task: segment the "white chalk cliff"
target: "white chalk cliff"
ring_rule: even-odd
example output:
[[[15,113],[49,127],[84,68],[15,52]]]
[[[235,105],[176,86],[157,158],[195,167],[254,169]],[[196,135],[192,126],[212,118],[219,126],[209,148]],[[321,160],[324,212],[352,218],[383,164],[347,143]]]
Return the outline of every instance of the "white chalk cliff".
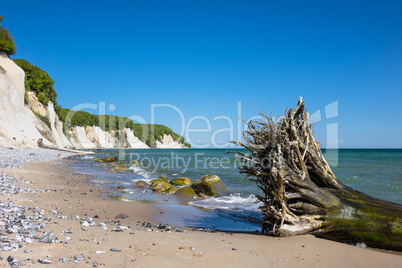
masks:
[[[25,72],[12,61],[8,57],[4,52],[0,52],[0,144],[3,146],[19,146],[17,147],[28,146],[33,147],[37,145],[37,140],[43,137],[36,127],[40,123],[36,116],[32,113],[28,107],[24,105],[24,95],[25,89],[24,82]],[[51,143],[44,138],[44,143],[51,146]]]
[[[68,131],[63,130],[63,125],[55,111],[51,101],[47,106],[40,103],[33,92],[28,92],[28,105],[24,104],[25,84],[25,72],[19,67],[4,53],[0,51],[0,146],[21,147],[38,147],[38,139],[42,139],[43,145],[61,148],[83,148],[87,149],[108,148],[150,148],[136,137],[131,129],[127,128],[117,131],[104,131],[100,128],[96,126],[81,127],[77,126]],[[186,148],[185,145],[179,143],[173,140],[172,136],[164,134],[163,138],[157,142],[157,148]]]

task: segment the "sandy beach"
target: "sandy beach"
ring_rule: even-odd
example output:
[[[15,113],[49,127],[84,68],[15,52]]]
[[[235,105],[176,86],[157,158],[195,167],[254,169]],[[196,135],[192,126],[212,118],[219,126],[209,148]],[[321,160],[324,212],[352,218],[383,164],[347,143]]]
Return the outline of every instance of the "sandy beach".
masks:
[[[87,267],[191,267],[339,267],[399,267],[402,260],[400,253],[388,252],[362,248],[317,238],[309,235],[285,238],[277,238],[254,234],[193,231],[186,227],[176,230],[170,227],[159,229],[155,226],[160,223],[153,219],[165,211],[148,204],[132,203],[105,199],[100,196],[106,191],[90,184],[88,176],[72,173],[66,162],[60,154],[60,160],[46,163],[27,163],[21,168],[3,168],[1,172],[21,180],[15,183],[22,187],[40,190],[26,193],[22,191],[18,194],[3,192],[1,196],[1,202],[13,202],[17,205],[24,206],[27,214],[32,215],[36,207],[44,211],[44,218],[40,218],[36,223],[45,223],[47,227],[36,230],[38,236],[32,239],[32,243],[20,242],[21,248],[17,250],[4,251],[0,254],[3,259],[0,263],[8,265],[7,258],[11,255],[15,263],[19,262],[21,266],[39,266],[39,260],[66,267],[74,267],[78,264]],[[54,234],[52,243],[40,242],[40,238],[49,237],[49,233]],[[2,232],[2,237],[16,239],[17,234]],[[117,214],[126,213],[125,219],[116,219]],[[26,236],[29,230],[19,232],[19,238]],[[144,226],[143,222],[148,222],[151,226]],[[2,219],[2,228],[6,225]]]

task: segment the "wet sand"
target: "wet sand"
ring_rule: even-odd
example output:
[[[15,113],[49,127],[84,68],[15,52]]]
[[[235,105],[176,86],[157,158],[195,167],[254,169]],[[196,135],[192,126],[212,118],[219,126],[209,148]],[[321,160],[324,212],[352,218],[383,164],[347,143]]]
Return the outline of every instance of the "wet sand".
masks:
[[[90,184],[89,177],[72,173],[69,166],[62,162],[54,163],[29,163],[20,169],[2,169],[7,174],[33,183],[23,185],[38,189],[51,188],[47,193],[7,195],[1,195],[2,202],[10,199],[19,205],[37,207],[44,210],[45,214],[52,217],[45,229],[38,230],[38,235],[42,232],[53,232],[61,242],[57,243],[42,243],[37,240],[16,251],[2,252],[3,261],[10,255],[19,260],[31,258],[22,262],[21,265],[38,265],[37,260],[42,257],[52,261],[52,265],[59,264],[64,267],[74,267],[78,265],[70,262],[63,263],[59,262],[60,257],[65,257],[71,260],[76,255],[84,254],[84,260],[80,260],[80,266],[91,267],[93,260],[101,267],[125,267],[129,266],[152,267],[271,267],[399,267],[402,260],[402,254],[361,248],[317,238],[311,235],[285,238],[277,238],[254,234],[230,233],[219,232],[214,233],[195,231],[183,227],[182,232],[160,230],[154,227],[143,227],[142,222],[148,222],[154,226],[159,223],[155,219],[163,210],[148,204],[106,200],[100,196],[107,192]],[[122,228],[124,232],[116,232],[112,229],[119,227],[110,221],[116,221],[115,216],[125,212],[129,217],[120,220],[120,225],[129,229]],[[97,226],[81,226],[81,218],[92,217]],[[108,222],[106,228],[98,226],[100,222]],[[67,234],[63,231],[73,227],[72,233]],[[66,236],[71,237],[70,243],[64,243]],[[49,213],[49,210],[57,210],[57,215]],[[120,250],[119,252],[109,250],[113,248]],[[33,250],[25,254],[24,250]]]

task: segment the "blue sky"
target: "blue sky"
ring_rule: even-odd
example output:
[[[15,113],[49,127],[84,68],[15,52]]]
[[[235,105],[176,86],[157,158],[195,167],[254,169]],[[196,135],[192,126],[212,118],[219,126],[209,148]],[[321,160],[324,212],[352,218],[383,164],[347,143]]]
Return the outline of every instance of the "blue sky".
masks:
[[[233,139],[237,139],[238,102],[241,102],[243,120],[262,112],[281,116],[286,108],[296,105],[299,96],[303,96],[309,111],[321,113],[321,120],[314,125],[317,138],[325,147],[328,125],[336,126],[337,135],[331,135],[330,139],[336,139],[342,148],[402,148],[402,111],[400,103],[402,98],[402,3],[398,1],[146,1],[15,1],[2,2],[0,13],[4,18],[2,25],[8,29],[16,41],[17,53],[13,58],[22,58],[47,71],[54,80],[59,104],[69,109],[81,104],[105,102],[106,106],[114,103],[115,109],[105,111],[110,114],[141,117],[151,123],[151,104],[168,104],[177,107],[183,114],[185,124],[191,128],[207,128],[204,118],[211,123],[211,131],[190,133],[189,137],[195,145],[206,145],[215,131],[230,126],[228,120],[216,116],[227,116],[233,123]],[[157,107],[155,111],[154,122],[168,126],[178,133],[181,129],[181,118],[174,109]],[[214,135],[214,140],[219,144],[224,144],[231,138],[228,131]],[[325,107],[337,101],[338,108],[334,118],[325,114]]]

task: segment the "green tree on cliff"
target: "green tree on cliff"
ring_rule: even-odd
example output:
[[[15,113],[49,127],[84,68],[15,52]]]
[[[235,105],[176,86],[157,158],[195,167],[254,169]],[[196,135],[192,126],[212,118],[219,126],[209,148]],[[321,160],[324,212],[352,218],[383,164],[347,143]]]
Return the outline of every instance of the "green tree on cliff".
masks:
[[[22,59],[14,59],[13,61],[22,69],[24,70],[25,74],[25,88],[26,92],[31,91],[35,92],[39,101],[45,105],[48,105],[50,99],[53,103],[55,107],[57,104],[56,100],[57,94],[53,86],[55,82],[51,78],[48,73],[38,67],[33,65],[27,61]]]
[[[2,26],[0,25],[0,48],[0,52],[6,52],[6,53],[8,56],[16,54],[16,50],[14,40],[10,35],[9,31]],[[0,24],[1,24],[2,21],[4,17],[0,16]]]

